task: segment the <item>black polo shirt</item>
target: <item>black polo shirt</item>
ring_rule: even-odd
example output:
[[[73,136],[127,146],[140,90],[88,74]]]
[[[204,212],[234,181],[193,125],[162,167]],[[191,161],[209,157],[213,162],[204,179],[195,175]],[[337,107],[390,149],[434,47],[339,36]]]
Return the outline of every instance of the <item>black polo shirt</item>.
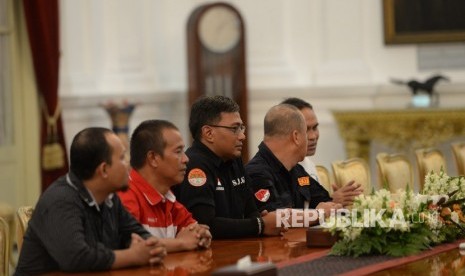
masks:
[[[209,225],[213,236],[217,238],[224,238],[250,236],[257,236],[259,231],[257,219],[260,216],[255,205],[252,192],[249,186],[244,167],[241,158],[230,160],[225,162],[201,142],[194,141],[192,146],[185,152],[189,159],[187,166],[186,177],[181,185],[174,190],[178,198],[200,223]]]
[[[262,142],[259,146],[259,151],[246,166],[245,169],[251,180],[251,186],[254,192],[255,200],[259,210],[264,210],[273,211],[280,208],[305,208],[305,201],[309,202],[309,208],[314,208],[321,202],[326,202],[332,200],[327,191],[315,180],[308,174],[302,166],[298,164],[289,171],[284,166],[274,155],[268,147]]]

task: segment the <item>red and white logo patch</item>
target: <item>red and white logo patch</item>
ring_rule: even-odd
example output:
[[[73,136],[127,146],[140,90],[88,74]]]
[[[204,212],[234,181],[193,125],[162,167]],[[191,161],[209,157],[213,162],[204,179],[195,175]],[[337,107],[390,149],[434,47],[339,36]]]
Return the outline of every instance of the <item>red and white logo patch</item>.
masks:
[[[270,193],[268,189],[259,189],[255,194],[256,199],[262,202],[266,202],[269,198],[270,197]]]
[[[190,170],[188,174],[188,180],[191,185],[197,187],[199,187],[205,184],[207,179],[204,171],[198,168],[193,168],[195,169]]]

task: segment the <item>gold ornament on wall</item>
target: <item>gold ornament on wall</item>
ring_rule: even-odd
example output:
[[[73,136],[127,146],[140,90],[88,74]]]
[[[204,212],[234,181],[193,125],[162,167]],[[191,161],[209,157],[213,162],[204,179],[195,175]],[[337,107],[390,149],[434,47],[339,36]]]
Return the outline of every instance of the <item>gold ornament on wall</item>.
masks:
[[[61,114],[61,108],[59,100],[54,113],[51,117],[48,112],[48,107],[44,100],[42,96],[40,96],[40,103],[43,114],[47,124],[47,132],[46,143],[42,149],[42,166],[43,170],[48,171],[63,168],[65,165],[65,153],[63,147],[59,142],[57,126],[58,119]]]

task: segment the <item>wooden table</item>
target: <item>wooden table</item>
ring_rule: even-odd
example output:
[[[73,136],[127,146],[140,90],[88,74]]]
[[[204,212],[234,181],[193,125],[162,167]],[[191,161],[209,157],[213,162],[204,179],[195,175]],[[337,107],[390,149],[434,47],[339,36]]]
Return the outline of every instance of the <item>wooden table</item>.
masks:
[[[408,275],[465,275],[465,255],[465,251],[461,254],[458,248],[453,250],[436,255],[414,262],[410,263],[372,274],[374,276]]]
[[[255,238],[235,240],[213,240],[211,249],[186,252],[174,253],[169,254],[165,259],[163,265],[152,267],[142,267],[109,271],[97,273],[90,273],[72,274],[75,275],[102,275],[123,276],[127,275],[131,276],[146,275],[209,275],[218,268],[236,263],[239,258],[249,255],[253,261],[269,261],[276,263],[286,261],[290,261],[302,256],[327,250],[329,248],[308,248],[306,245],[305,229],[292,229],[282,237],[273,237]],[[392,275],[411,275],[415,274],[422,275],[428,272],[439,270],[452,272],[457,271],[457,267],[461,267],[462,271],[465,264],[465,256],[460,255],[458,249],[433,256],[422,260],[398,267],[379,272],[375,275],[383,276]],[[52,273],[46,275],[71,275],[62,273]],[[450,273],[446,275],[458,275],[455,273]]]

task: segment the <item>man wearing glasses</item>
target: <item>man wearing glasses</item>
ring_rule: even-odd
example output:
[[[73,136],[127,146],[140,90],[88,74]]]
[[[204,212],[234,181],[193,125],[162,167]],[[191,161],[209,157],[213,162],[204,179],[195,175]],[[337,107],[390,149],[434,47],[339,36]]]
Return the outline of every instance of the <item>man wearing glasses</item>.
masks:
[[[185,152],[189,159],[185,180],[176,190],[179,199],[192,213],[194,217],[199,223],[209,225],[213,238],[236,238],[249,236],[272,235],[279,235],[284,229],[276,227],[276,216],[274,212],[260,214],[257,210],[254,201],[245,172],[241,157],[243,142],[246,138],[244,126],[239,113],[239,106],[232,99],[222,96],[200,98],[192,105],[189,123],[190,132],[194,140],[192,146]]]

